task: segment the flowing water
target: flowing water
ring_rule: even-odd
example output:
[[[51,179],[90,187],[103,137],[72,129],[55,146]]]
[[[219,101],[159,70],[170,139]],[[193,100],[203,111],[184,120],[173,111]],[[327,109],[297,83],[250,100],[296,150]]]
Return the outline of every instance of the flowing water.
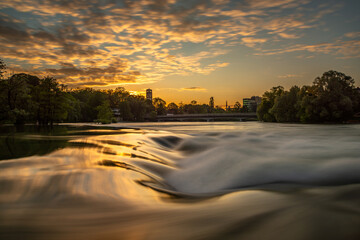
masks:
[[[221,122],[217,123],[167,123],[115,124],[105,127],[75,125],[71,126],[56,126],[52,130],[28,126],[22,128],[0,127],[0,239],[257,239],[360,239],[360,125],[322,125],[270,124],[254,122]]]

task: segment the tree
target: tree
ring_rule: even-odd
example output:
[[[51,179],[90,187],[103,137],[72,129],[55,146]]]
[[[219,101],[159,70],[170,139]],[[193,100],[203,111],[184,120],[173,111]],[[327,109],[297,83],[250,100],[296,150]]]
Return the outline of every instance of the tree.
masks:
[[[273,87],[270,92],[265,92],[261,103],[257,109],[257,113],[259,120],[267,121],[288,122],[302,122],[306,123],[327,122],[343,122],[353,117],[356,112],[360,110],[360,95],[359,90],[354,87],[354,79],[342,73],[330,70],[332,71],[325,72],[322,76],[315,79],[312,86],[304,86],[301,88],[294,86],[288,91],[284,91],[283,87]]]
[[[82,89],[77,89],[70,91],[70,94],[79,102],[80,108],[80,116],[79,121],[87,122],[91,122],[98,118],[97,117],[98,112],[96,108],[101,105],[104,101],[109,100],[105,91],[95,90],[91,88],[86,88]]]
[[[130,110],[132,114],[133,117],[132,121],[144,121],[145,113],[146,115],[147,107],[146,100],[144,96],[132,95],[128,97],[127,100],[129,103]]]
[[[241,110],[241,105],[237,100],[235,104],[234,103],[234,108],[235,112],[240,112]]]
[[[298,122],[299,120],[299,116],[298,114],[300,106],[298,103],[298,97],[300,90],[300,88],[296,86],[292,86],[294,87],[291,87],[290,91],[284,91],[282,95],[276,97],[275,102],[272,108],[270,109],[270,113],[273,114],[277,122]]]
[[[0,60],[0,79],[4,78],[3,77],[3,75],[6,71],[4,70],[7,68],[5,63],[1,58]]]
[[[113,113],[110,107],[110,105],[109,101],[104,101],[101,105],[96,108],[96,109],[98,112],[97,117],[97,121],[102,122],[100,123],[106,124],[111,123],[113,115]]]
[[[158,97],[153,99],[153,104],[155,108],[155,110],[157,113],[157,115],[162,115],[166,114],[166,108],[165,110],[166,102],[164,100]]]
[[[178,114],[179,107],[173,102],[171,103],[169,103],[167,107],[167,112],[171,114]]]
[[[214,110],[216,114],[217,113],[224,113],[225,111],[222,107],[218,106],[216,106]]]
[[[68,110],[70,107],[67,103],[65,92],[65,86],[58,83],[54,78],[50,77],[46,77],[40,81],[39,90],[38,116],[37,117],[39,124],[44,125],[49,125],[47,124],[53,125],[54,122],[62,121],[66,119],[68,114]]]
[[[20,124],[24,123],[29,115],[29,106],[31,106],[31,98],[29,94],[29,88],[27,83],[25,79],[20,74],[16,74],[5,80],[1,81],[0,91],[2,96],[1,102],[1,107],[0,114],[4,120],[14,123]]]
[[[273,87],[270,91],[266,91],[263,95],[261,103],[257,108],[257,115],[260,121],[273,122],[277,121],[276,120],[275,116],[270,112],[270,110],[273,106],[275,102],[276,97],[281,96],[284,92],[284,88],[281,86],[276,86],[278,87]]]
[[[209,106],[210,110],[209,108],[210,111],[208,112],[213,112],[214,108],[214,98],[212,97],[211,96],[209,102]]]
[[[125,102],[130,95],[130,93],[129,92],[124,89],[126,88],[120,87],[119,87],[114,90],[113,89],[107,90],[105,92],[108,97],[110,102],[110,106],[113,108],[119,108],[120,101],[121,102]]]
[[[323,121],[336,122],[343,121],[348,119],[353,116],[357,103],[356,95],[353,78],[342,73],[331,70],[324,73],[321,77],[317,77],[314,81],[313,85],[316,98],[312,103],[314,108],[313,112],[315,116],[310,118],[311,120],[316,121],[325,122]]]
[[[178,106],[179,106],[178,111],[179,114],[183,114],[185,110],[184,109],[185,106],[182,101],[181,101]]]
[[[66,104],[68,107],[68,115],[66,120],[69,122],[77,122],[81,121],[81,102],[69,93],[66,93],[65,96]]]

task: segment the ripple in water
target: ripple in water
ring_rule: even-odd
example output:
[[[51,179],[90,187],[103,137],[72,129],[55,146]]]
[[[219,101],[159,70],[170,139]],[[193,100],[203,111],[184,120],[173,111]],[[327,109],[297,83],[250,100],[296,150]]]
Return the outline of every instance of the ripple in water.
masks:
[[[0,239],[360,239],[360,125],[302,125],[243,123],[180,123],[150,124],[130,124],[107,128],[70,126],[59,126],[52,130],[2,128],[0,139],[1,145],[0,160]]]

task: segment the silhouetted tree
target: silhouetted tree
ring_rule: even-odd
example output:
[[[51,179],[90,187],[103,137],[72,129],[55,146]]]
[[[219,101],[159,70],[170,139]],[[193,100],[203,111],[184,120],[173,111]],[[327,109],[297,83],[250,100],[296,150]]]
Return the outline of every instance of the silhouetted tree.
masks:
[[[162,115],[166,114],[166,110],[165,105],[166,107],[166,102],[162,99],[158,97],[153,99],[153,104],[155,108],[155,110],[157,113],[157,115]]]
[[[321,77],[317,77],[313,83],[314,91],[316,98],[312,103],[314,107],[313,114],[317,117],[311,117],[311,121],[322,122],[326,121],[335,122],[342,121],[348,119],[353,116],[356,99],[355,94],[354,80],[353,78],[342,73],[330,70],[332,71],[325,72]]]
[[[300,106],[298,97],[300,90],[300,88],[296,86],[292,86],[294,87],[291,87],[290,91],[285,91],[279,96],[275,98],[274,106],[270,109],[270,113],[274,116],[276,121],[279,122],[297,122],[299,121],[299,117],[298,112],[299,114]]]
[[[238,101],[234,104],[234,108],[233,108],[235,112],[240,112],[241,110],[241,105]]]
[[[212,97],[210,97],[209,104],[209,109],[210,111],[208,112],[213,112],[214,108],[214,98]]]
[[[8,79],[1,81],[1,86],[0,86],[3,97],[2,100],[1,114],[3,119],[7,119],[10,122],[19,124],[24,123],[29,114],[29,108],[32,104],[30,103],[31,99],[29,94],[30,90],[26,81],[21,75],[15,74]]]
[[[0,60],[0,79],[4,78],[3,77],[3,75],[6,71],[5,72],[6,66],[5,62],[1,59]]]
[[[169,103],[167,107],[167,112],[171,114],[178,114],[179,107],[173,102],[171,103]]]
[[[129,102],[130,111],[131,111],[133,117],[132,121],[144,121],[145,113],[146,115],[147,107],[146,100],[144,96],[135,96],[137,95],[128,97],[127,101]]]
[[[217,113],[224,113],[225,111],[222,107],[218,106],[216,106],[214,110],[216,114]]]
[[[270,112],[270,110],[273,106],[275,102],[276,97],[281,96],[284,92],[284,88],[281,86],[276,86],[278,87],[273,87],[270,91],[266,91],[263,95],[261,103],[257,108],[257,115],[260,121],[272,122],[276,121],[276,119],[274,115]]]
[[[278,87],[272,88],[270,92],[265,92],[263,96],[262,102],[257,109],[257,113],[259,120],[267,121],[288,122],[341,122],[350,119],[360,108],[360,96],[359,92],[354,86],[354,79],[342,73],[330,70],[332,71],[325,72],[322,76],[315,79],[312,86],[304,86],[300,89],[299,87],[295,86],[288,91],[284,91],[282,87]]]
[[[44,125],[51,125],[55,122],[64,121],[67,117],[69,107],[70,108],[66,99],[66,96],[64,92],[65,86],[58,83],[55,78],[49,77],[45,77],[47,78],[41,79],[39,87],[40,88],[39,97],[38,120],[39,124]]]

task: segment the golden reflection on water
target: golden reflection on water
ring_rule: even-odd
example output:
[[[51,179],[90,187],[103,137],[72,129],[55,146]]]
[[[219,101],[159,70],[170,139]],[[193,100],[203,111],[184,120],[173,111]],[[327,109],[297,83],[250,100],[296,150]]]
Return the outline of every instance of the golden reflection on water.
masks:
[[[125,199],[133,204],[151,204],[151,202],[161,202],[161,194],[137,182],[160,181],[159,177],[135,165],[137,160],[145,160],[150,164],[155,165],[164,164],[161,160],[135,154],[133,148],[138,145],[131,144],[131,140],[135,135],[130,134],[124,139],[128,141],[125,145],[114,136],[103,136],[87,137],[80,140],[74,140],[69,142],[74,143],[83,143],[75,146],[84,146],[82,147],[72,147],[59,150],[45,156],[34,156],[16,160],[17,167],[2,168],[1,177],[10,181],[12,180],[19,183],[17,187],[12,189],[14,193],[6,195],[7,201],[13,201],[24,200],[26,193],[31,193],[32,197],[36,197],[36,193],[43,191],[49,194],[53,191],[57,191],[57,195],[80,195],[84,197],[87,195],[92,198],[114,198]]]
[[[324,179],[330,178],[328,174],[324,174],[335,162],[320,164],[331,156],[334,160],[338,145],[327,148],[329,141],[326,134],[326,141],[319,139],[296,139],[300,134],[294,134],[291,139],[279,135],[281,130],[260,135],[254,132],[240,133],[193,135],[168,133],[161,131],[93,129],[83,131],[73,130],[70,136],[47,136],[43,138],[35,135],[27,139],[53,141],[60,146],[52,146],[51,151],[0,162],[0,239],[7,239],[255,239],[359,239],[360,213],[359,199],[360,186],[354,173],[357,168],[358,138],[352,129],[343,139],[347,148],[335,163],[340,165],[329,170],[336,176],[324,185],[292,181],[294,173],[307,180],[304,175],[317,179],[317,175],[306,175],[316,166]],[[320,142],[317,162],[310,164],[308,158],[312,152],[297,154],[296,149],[308,149],[310,140],[312,145]],[[285,156],[292,161],[276,165],[278,160]],[[246,185],[246,181],[259,183],[268,179],[267,184]],[[302,168],[292,167],[297,156]],[[219,175],[223,169],[227,169],[226,175]],[[297,148],[286,151],[286,146]],[[274,182],[273,177],[285,182]],[[267,152],[272,154],[263,159]],[[196,193],[193,189],[201,189]]]

